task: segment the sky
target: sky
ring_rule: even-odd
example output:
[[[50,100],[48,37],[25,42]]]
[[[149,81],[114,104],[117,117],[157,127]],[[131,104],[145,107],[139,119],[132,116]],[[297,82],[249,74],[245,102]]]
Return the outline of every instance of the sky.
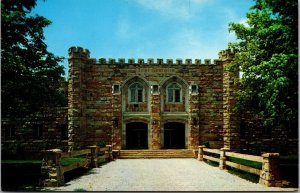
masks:
[[[66,77],[68,69],[68,49],[73,46],[78,46],[86,48],[90,51],[91,58],[126,58],[145,58],[184,59],[217,59],[219,51],[227,48],[228,43],[237,41],[233,32],[229,33],[228,26],[229,22],[241,23],[245,23],[248,10],[254,4],[254,0],[44,0],[38,0],[33,13],[43,16],[52,21],[52,24],[44,29],[45,41],[48,46],[48,50],[58,56],[66,57],[62,64],[65,66]]]

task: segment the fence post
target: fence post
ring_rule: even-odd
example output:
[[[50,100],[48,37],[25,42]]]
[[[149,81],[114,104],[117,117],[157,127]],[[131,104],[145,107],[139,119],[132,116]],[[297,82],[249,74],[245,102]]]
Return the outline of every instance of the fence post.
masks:
[[[95,144],[95,146],[89,146],[87,147],[91,149],[91,160],[90,167],[95,168],[99,167],[98,166],[97,162],[98,154],[98,148]]]
[[[220,158],[219,165],[219,169],[223,170],[226,169],[226,151],[230,151],[229,150],[228,148],[221,148],[220,151]]]
[[[61,165],[61,156],[62,150],[58,149],[50,149],[52,150],[48,150],[45,152],[45,156],[42,162],[41,171],[42,175],[44,175],[44,177],[41,182],[42,183],[41,185],[45,187],[56,187],[64,185],[64,175],[63,168]]]
[[[261,169],[259,183],[266,186],[271,187],[280,187],[282,186],[280,174],[279,169],[279,153],[266,153],[262,154],[263,159],[262,166],[262,171]]]
[[[106,145],[106,148],[108,148],[108,156],[109,154],[108,160],[111,161],[112,159],[112,145]]]
[[[199,147],[198,154],[198,156],[197,160],[199,161],[203,161],[203,155],[204,153],[203,148],[206,146],[202,145],[197,147]]]

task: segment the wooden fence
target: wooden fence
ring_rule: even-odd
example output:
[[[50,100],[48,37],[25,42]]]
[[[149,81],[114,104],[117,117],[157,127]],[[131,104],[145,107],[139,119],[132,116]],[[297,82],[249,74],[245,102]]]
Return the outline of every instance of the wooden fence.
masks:
[[[66,158],[70,158],[80,156],[85,156],[87,157],[83,160],[69,165],[63,166],[62,165],[63,171],[63,173],[73,170],[80,167],[89,167],[91,162],[90,156],[91,150],[91,149],[86,149],[82,150],[70,152],[67,152],[61,153],[61,159]],[[61,163],[60,164],[61,166]]]
[[[205,146],[199,146],[198,155],[198,161],[208,160],[219,163],[219,169],[226,169],[227,166],[231,167],[250,173],[260,176],[259,183],[266,186],[275,186],[279,187],[282,186],[282,181],[280,180],[279,169],[279,153],[265,153],[261,156],[257,156],[251,155],[232,152],[225,148],[220,149],[213,149],[205,148]],[[261,170],[259,169],[238,163],[230,161],[230,158],[238,158],[244,160],[252,161],[257,162],[262,164]]]
[[[75,169],[81,167],[88,167],[92,168],[94,167],[98,167],[97,160],[106,160],[110,161],[113,160],[112,146],[107,144],[105,148],[100,148],[96,146],[88,146],[89,149],[85,149],[76,151],[68,152],[63,152],[59,149],[53,149],[45,151],[45,155],[42,162],[41,171],[43,177],[41,180],[41,185],[45,187],[53,187],[60,186],[64,185],[64,173]],[[74,158],[79,156],[84,159],[72,164],[63,166],[62,161],[63,158]]]

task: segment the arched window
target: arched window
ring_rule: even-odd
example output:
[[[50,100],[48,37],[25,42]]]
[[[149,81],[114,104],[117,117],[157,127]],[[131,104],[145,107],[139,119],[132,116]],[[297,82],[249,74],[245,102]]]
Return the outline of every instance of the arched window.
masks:
[[[132,103],[136,103],[143,102],[143,90],[144,90],[142,86],[140,84],[136,83],[132,84],[129,88],[129,101]]]
[[[181,102],[181,88],[177,85],[179,84],[173,83],[171,83],[167,88],[167,101],[172,103],[173,102]]]

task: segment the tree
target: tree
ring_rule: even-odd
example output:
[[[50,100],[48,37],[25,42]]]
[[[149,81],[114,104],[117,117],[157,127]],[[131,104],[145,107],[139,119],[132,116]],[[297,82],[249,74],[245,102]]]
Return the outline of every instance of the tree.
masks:
[[[58,90],[60,82],[64,80],[62,76],[64,72],[63,66],[59,65],[63,58],[57,56],[47,51],[47,46],[44,42],[43,28],[51,24],[51,22],[42,16],[29,14],[36,4],[36,0],[5,0],[1,2],[2,21],[1,52],[1,77],[2,117],[9,118],[17,117],[23,118],[39,110],[41,107],[62,105],[63,96]]]
[[[283,1],[273,0],[257,0],[255,4],[247,14],[247,24],[229,23],[229,30],[235,32],[239,41],[236,43],[230,43],[229,46],[237,50],[238,52],[230,68],[243,71],[243,76],[239,81],[240,89],[237,93],[238,104],[237,109],[241,111],[250,110],[258,115],[263,121],[264,127],[277,127],[297,130],[298,118],[298,22],[298,2],[295,0],[287,0]]]

